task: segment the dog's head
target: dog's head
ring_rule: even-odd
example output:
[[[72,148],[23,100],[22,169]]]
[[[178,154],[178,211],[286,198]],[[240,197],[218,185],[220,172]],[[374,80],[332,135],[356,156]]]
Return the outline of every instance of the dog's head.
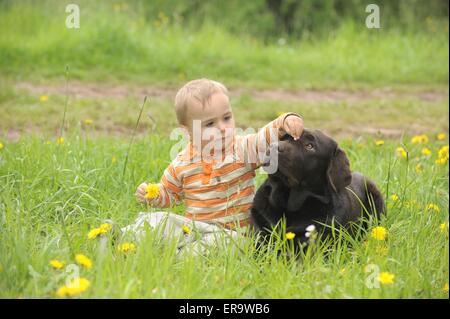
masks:
[[[351,173],[348,159],[345,153],[334,140],[318,130],[305,129],[300,138],[295,141],[291,136],[287,135],[280,141],[269,148],[268,153],[268,158],[273,158],[273,156],[278,156],[278,168],[274,175],[280,178],[290,187],[294,187],[301,186],[313,190],[323,188],[324,184],[329,185],[332,190],[336,192],[348,186],[351,182]]]

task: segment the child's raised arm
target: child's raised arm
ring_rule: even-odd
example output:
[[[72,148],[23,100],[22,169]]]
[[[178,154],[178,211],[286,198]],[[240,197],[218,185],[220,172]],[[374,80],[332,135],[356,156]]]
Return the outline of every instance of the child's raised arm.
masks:
[[[268,146],[274,142],[276,142],[287,134],[291,135],[294,139],[299,139],[303,131],[303,120],[301,116],[292,112],[283,114],[260,129],[257,133],[244,136],[241,137],[238,147],[244,151],[239,153],[247,153],[246,160],[250,160],[254,168],[259,167],[262,163],[259,154],[264,153]],[[275,132],[278,135],[274,135]]]

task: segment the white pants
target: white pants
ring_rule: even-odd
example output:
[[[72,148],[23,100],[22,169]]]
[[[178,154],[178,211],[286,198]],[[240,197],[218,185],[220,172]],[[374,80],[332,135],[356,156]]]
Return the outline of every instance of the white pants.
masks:
[[[122,228],[121,230],[123,235],[131,233],[138,242],[145,235],[146,225],[151,229],[155,230],[163,239],[172,239],[177,240],[177,244],[178,252],[185,252],[189,251],[196,255],[205,253],[209,249],[215,247],[225,248],[230,245],[233,245],[235,249],[241,245],[244,237],[245,228],[237,230],[232,230],[226,229],[220,226],[199,221],[193,221],[187,218],[177,214],[168,212],[152,212],[154,213],[140,212],[134,223]]]

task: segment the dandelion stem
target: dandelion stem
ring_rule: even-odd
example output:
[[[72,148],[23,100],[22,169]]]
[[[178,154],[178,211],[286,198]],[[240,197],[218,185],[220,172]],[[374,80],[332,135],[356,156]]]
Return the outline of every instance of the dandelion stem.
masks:
[[[137,119],[136,124],[134,128],[126,154],[125,159],[122,175],[122,182],[123,182],[127,164],[128,160],[129,152],[138,126],[147,98],[147,96],[145,96],[141,107],[139,115]]]
[[[65,81],[66,79],[65,88],[65,96],[66,94],[65,105],[64,110],[63,117],[60,130],[60,137],[62,137],[63,136],[64,126],[66,114],[68,103],[68,83],[69,67],[70,66],[66,65],[65,72]]]

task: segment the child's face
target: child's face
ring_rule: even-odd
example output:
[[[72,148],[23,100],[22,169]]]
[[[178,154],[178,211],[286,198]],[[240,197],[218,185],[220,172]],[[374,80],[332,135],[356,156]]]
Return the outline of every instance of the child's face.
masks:
[[[201,134],[201,146],[202,150],[210,142],[221,143],[221,148],[222,150],[231,143],[234,133],[235,123],[229,99],[225,94],[217,92],[212,95],[203,108],[202,104],[198,101],[191,101],[186,116],[187,123],[186,127],[190,135],[191,139],[195,141],[195,137],[199,141],[199,137],[194,136],[194,134]],[[196,120],[197,124],[193,122]]]

